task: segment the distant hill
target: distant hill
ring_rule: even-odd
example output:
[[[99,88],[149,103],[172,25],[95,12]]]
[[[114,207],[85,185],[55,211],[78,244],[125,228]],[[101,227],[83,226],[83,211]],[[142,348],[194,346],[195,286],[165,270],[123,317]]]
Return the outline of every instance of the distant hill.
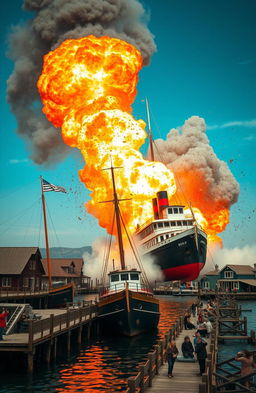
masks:
[[[92,247],[90,246],[83,246],[85,247],[78,248],[58,247],[54,247],[50,248],[50,254],[51,258],[82,258],[82,257],[85,252],[90,253],[92,252]],[[40,248],[40,251],[43,258],[46,258],[46,249],[44,248]]]

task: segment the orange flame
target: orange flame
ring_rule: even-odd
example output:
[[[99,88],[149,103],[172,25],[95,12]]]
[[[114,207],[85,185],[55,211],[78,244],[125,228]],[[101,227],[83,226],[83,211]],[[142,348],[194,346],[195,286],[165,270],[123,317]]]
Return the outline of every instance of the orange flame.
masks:
[[[151,201],[157,191],[168,190],[169,195],[174,195],[176,188],[173,174],[164,164],[157,162],[151,162],[144,160],[139,150],[146,138],[145,123],[141,120],[135,120],[131,114],[131,107],[136,95],[136,87],[138,80],[138,73],[142,67],[142,58],[140,52],[130,44],[115,38],[89,36],[84,38],[65,41],[56,49],[45,56],[44,61],[43,71],[38,82],[38,86],[44,106],[43,110],[49,120],[56,126],[62,128],[62,135],[65,142],[71,146],[79,148],[87,164],[80,172],[80,178],[91,192],[92,200],[87,203],[87,210],[98,218],[100,225],[111,232],[113,213],[113,208],[109,208],[108,204],[98,204],[98,202],[112,199],[113,195],[110,172],[101,170],[110,166],[110,155],[114,166],[121,167],[116,174],[116,185],[118,198],[131,200],[122,202],[122,212],[128,229],[133,232],[138,224],[138,220],[144,221],[152,217],[152,206]]]

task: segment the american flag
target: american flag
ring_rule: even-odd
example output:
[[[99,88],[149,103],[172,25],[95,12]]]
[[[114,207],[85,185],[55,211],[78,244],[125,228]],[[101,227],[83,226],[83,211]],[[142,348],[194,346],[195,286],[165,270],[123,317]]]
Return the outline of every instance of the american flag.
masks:
[[[67,192],[64,187],[53,185],[55,184],[50,184],[50,183],[43,179],[42,178],[43,190],[45,192],[53,191],[56,192],[60,192],[67,193]]]

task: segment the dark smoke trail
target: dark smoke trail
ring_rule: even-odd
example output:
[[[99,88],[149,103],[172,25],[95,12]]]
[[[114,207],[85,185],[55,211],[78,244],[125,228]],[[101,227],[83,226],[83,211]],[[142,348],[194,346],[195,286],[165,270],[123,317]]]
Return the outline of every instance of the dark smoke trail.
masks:
[[[119,38],[132,44],[140,50],[144,60],[144,64],[148,64],[151,55],[155,52],[156,48],[153,37],[143,22],[145,18],[145,12],[141,4],[136,0],[24,0],[24,9],[35,12],[35,17],[25,25],[16,27],[10,37],[10,46],[9,55],[15,62],[15,68],[7,83],[8,100],[17,119],[18,125],[18,133],[24,137],[29,143],[32,151],[31,158],[38,164],[53,162],[59,160],[67,154],[68,148],[63,143],[59,132],[47,120],[41,112],[41,103],[36,84],[42,69],[43,56],[66,39],[78,38],[92,34],[98,37],[105,35]]]

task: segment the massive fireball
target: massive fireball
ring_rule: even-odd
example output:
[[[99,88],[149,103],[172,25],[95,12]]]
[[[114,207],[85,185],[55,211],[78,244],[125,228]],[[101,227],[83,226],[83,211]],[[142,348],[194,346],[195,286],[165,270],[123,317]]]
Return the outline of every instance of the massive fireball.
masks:
[[[135,120],[131,114],[131,105],[135,98],[139,72],[142,67],[142,58],[140,52],[130,44],[115,38],[89,36],[80,39],[66,40],[56,49],[45,56],[43,70],[38,82],[38,86],[44,106],[43,111],[51,122],[57,127],[61,127],[63,139],[69,145],[80,149],[86,163],[85,167],[79,173],[81,180],[91,192],[91,201],[86,204],[87,210],[97,218],[100,225],[110,233],[112,229],[113,207],[100,202],[112,199],[113,193],[110,172],[102,170],[110,166],[111,158],[114,166],[121,167],[116,173],[117,192],[120,199],[131,199],[121,203],[122,212],[127,226],[132,233],[137,225],[152,217],[152,206],[151,201],[158,191],[167,190],[170,198],[176,193],[176,187],[173,174],[163,163],[144,160],[139,150],[146,138],[145,123],[141,120]],[[221,206],[215,207],[211,200],[204,206],[198,190],[204,186],[197,175],[184,173],[182,178],[188,183],[186,189],[190,190],[187,198],[192,202],[197,220],[208,234],[210,240],[217,241],[216,234],[224,230],[229,218],[229,211]],[[180,201],[187,205],[181,192]]]
[[[157,191],[168,190],[169,195],[174,194],[176,189],[173,173],[163,164],[144,160],[139,150],[146,138],[145,123],[141,120],[135,120],[131,114],[131,107],[136,95],[136,87],[138,80],[138,73],[142,67],[142,58],[140,52],[130,44],[115,38],[89,36],[84,38],[65,41],[56,49],[45,56],[43,70],[38,82],[38,86],[44,106],[43,110],[49,120],[57,127],[61,127],[64,141],[71,146],[79,148],[86,162],[84,169],[79,172],[81,180],[91,192],[92,200],[87,203],[87,210],[99,219],[99,224],[110,233],[113,219],[113,207],[99,202],[113,199],[113,193],[110,172],[101,170],[110,166],[110,156],[114,166],[122,167],[116,171],[116,185],[118,197],[122,199],[132,199],[121,203],[121,208],[128,229],[133,232],[139,222],[149,219],[152,215],[152,200]]]

